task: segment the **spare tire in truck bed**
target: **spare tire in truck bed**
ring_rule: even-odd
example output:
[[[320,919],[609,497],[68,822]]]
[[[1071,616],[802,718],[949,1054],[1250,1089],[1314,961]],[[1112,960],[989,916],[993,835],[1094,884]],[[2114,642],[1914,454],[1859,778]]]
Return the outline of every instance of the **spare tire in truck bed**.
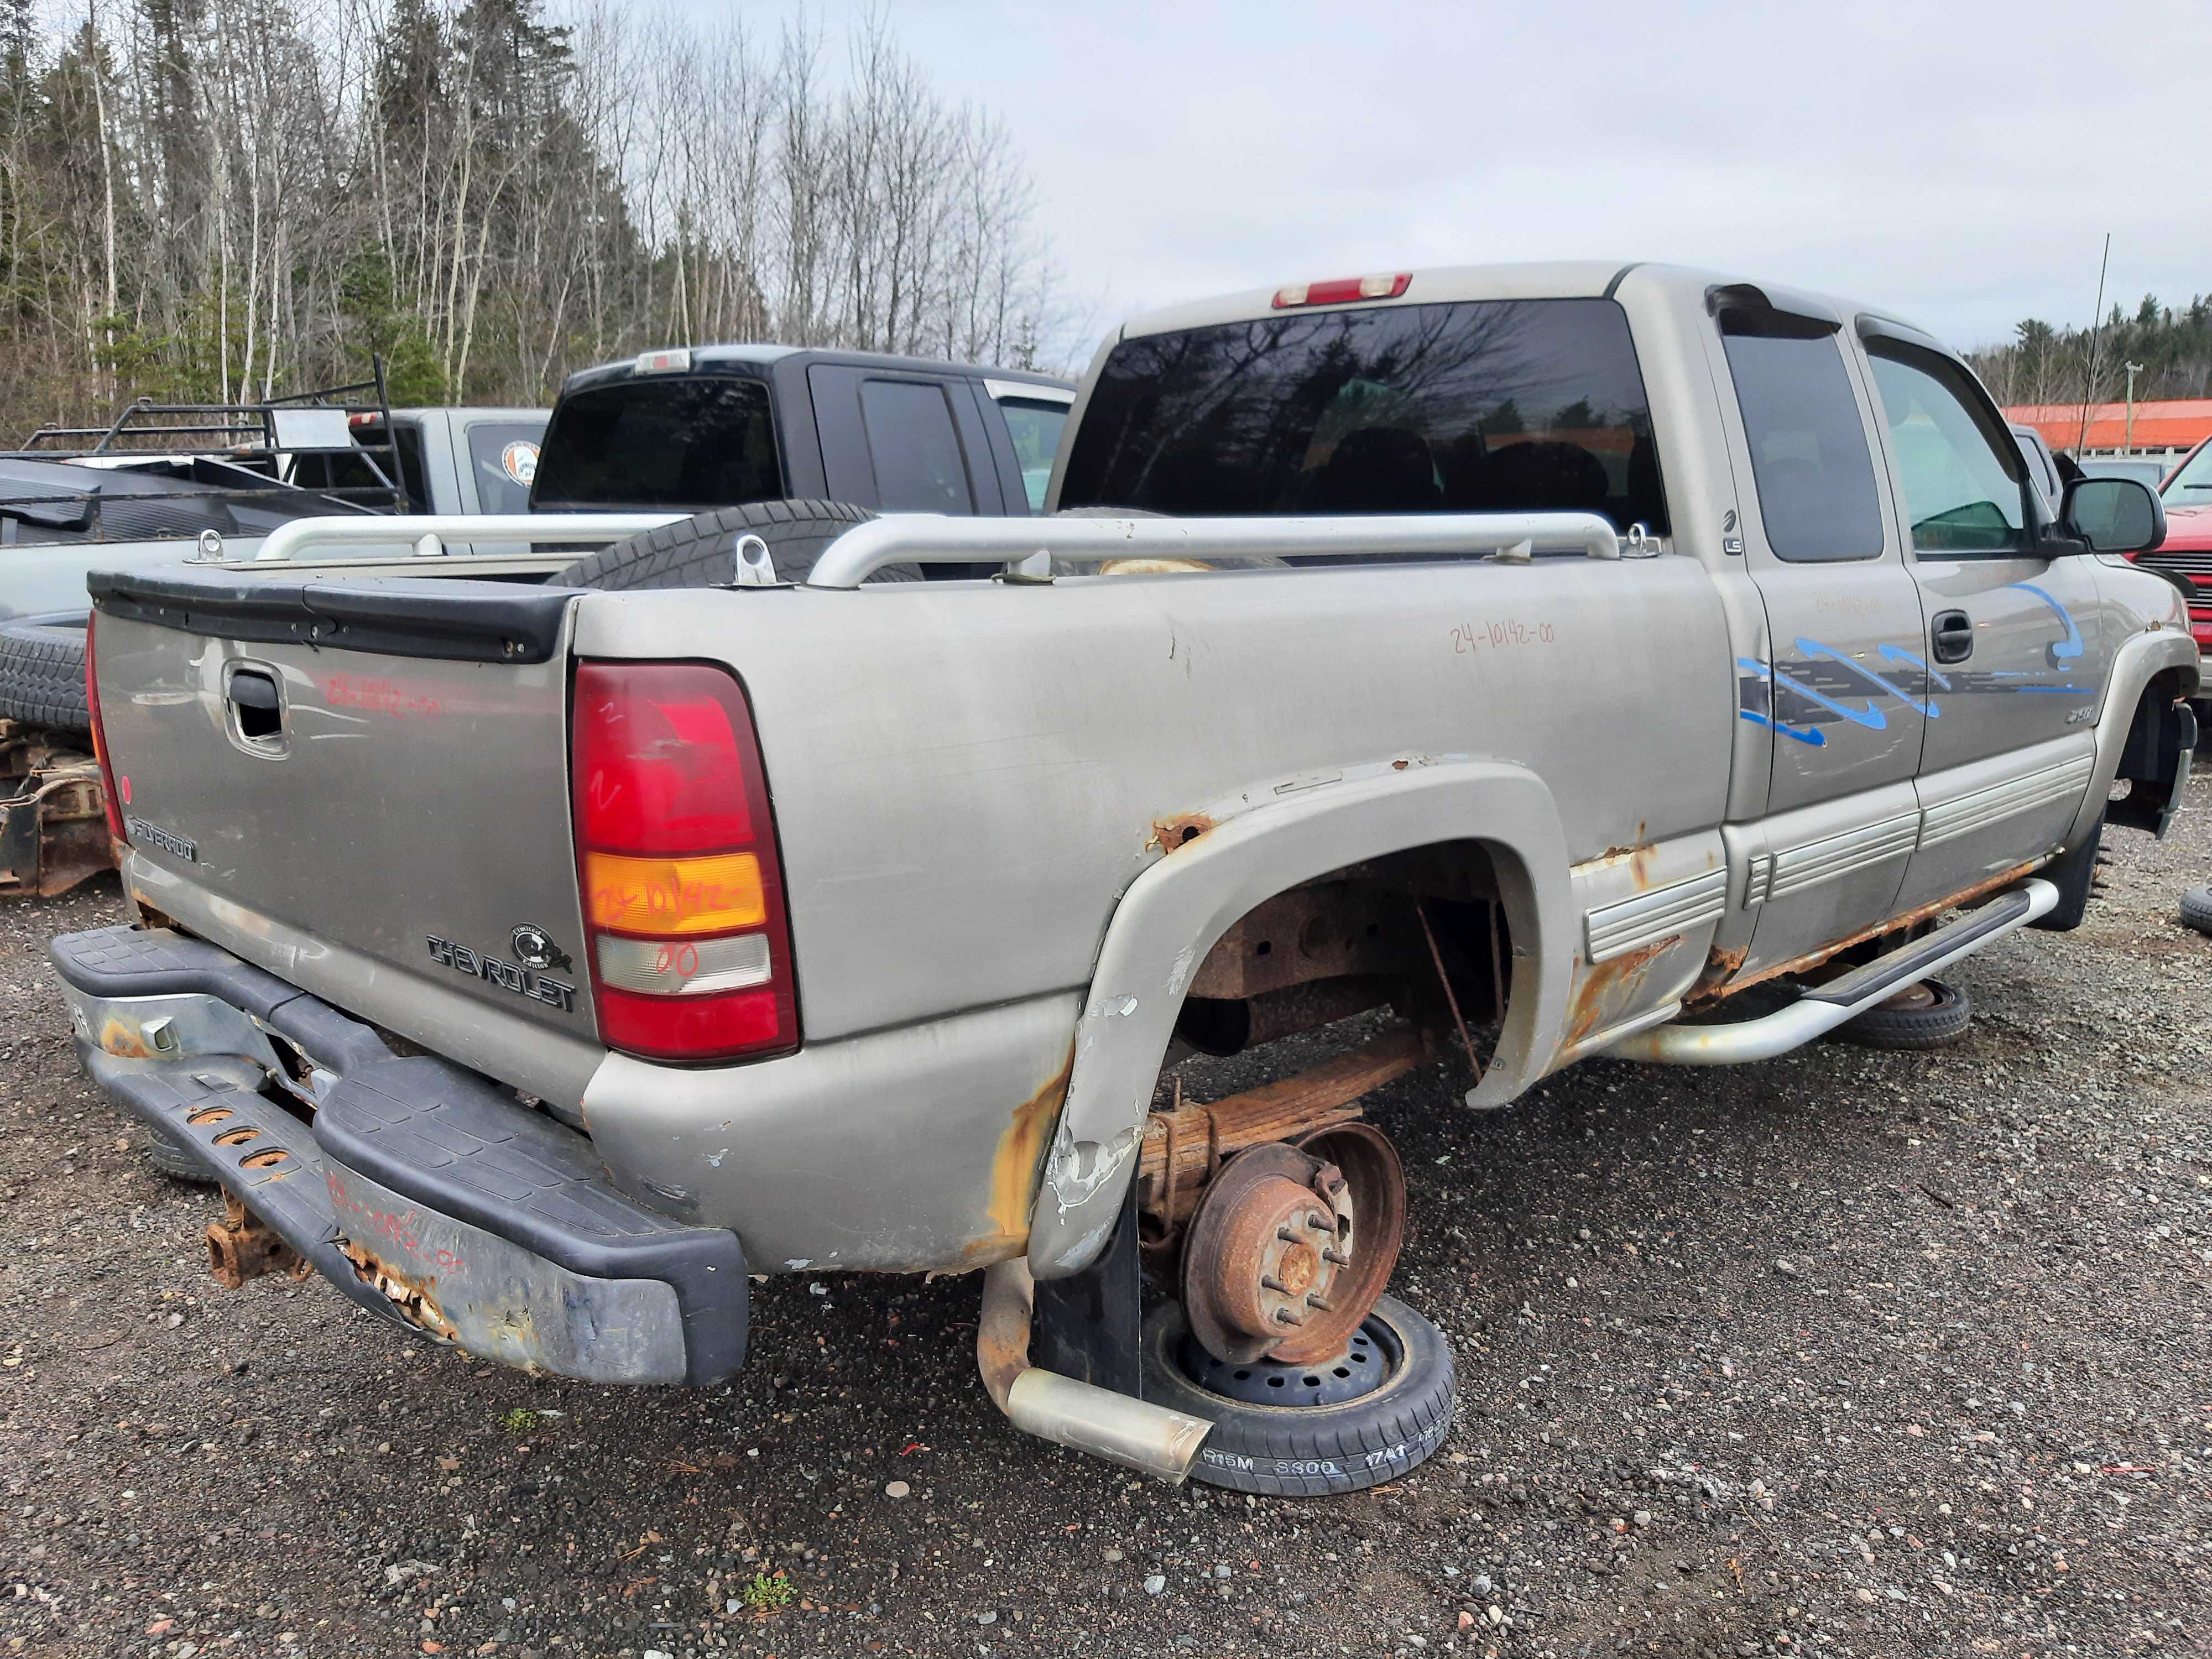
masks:
[[[0,623],[0,716],[34,726],[79,734],[88,733],[91,726],[86,694],[85,644],[88,611],[22,617]]]
[[[849,503],[792,498],[756,502],[707,512],[628,538],[574,564],[559,580],[569,586],[612,591],[725,586],[736,583],[736,543],[745,534],[758,537],[767,546],[778,580],[798,583],[805,580],[823,550],[843,533],[876,514]],[[867,579],[872,582],[921,580],[921,570],[913,563],[887,566]]]

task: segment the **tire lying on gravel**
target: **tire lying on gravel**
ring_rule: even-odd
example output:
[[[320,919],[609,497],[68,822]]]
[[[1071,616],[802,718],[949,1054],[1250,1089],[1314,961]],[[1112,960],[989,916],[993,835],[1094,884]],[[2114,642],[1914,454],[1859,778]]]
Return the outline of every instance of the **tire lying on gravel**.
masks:
[[[1354,1492],[1399,1477],[1420,1464],[1442,1444],[1449,1430],[1455,1403],[1455,1376],[1449,1346],[1432,1323],[1405,1304],[1384,1295],[1369,1316],[1386,1325],[1400,1352],[1396,1368],[1380,1387],[1353,1400],[1326,1406],[1271,1407],[1229,1399],[1200,1387],[1185,1375],[1176,1358],[1188,1329],[1181,1304],[1164,1302],[1146,1314],[1141,1346],[1143,1399],[1215,1422],[1190,1473],[1201,1482],[1256,1494],[1304,1497]]]
[[[2201,886],[2185,890],[2179,900],[2180,918],[2185,924],[2202,933],[2212,934],[2212,887]]]
[[[88,611],[47,613],[0,622],[0,716],[30,725],[87,735],[91,728],[85,686],[85,650]]]
[[[876,516],[866,509],[844,502],[792,498],[757,502],[711,511],[632,536],[577,562],[559,579],[568,586],[609,591],[726,586],[736,583],[736,543],[745,535],[757,536],[767,546],[776,576],[782,581],[803,582],[824,550],[845,532]],[[870,583],[921,580],[920,568],[910,563],[888,566],[868,577]]]
[[[1964,1037],[1972,1022],[1972,1002],[1966,992],[1945,981],[1931,979],[1921,982],[1934,996],[1925,1006],[1900,1007],[1876,1006],[1843,1024],[1833,1033],[1838,1038],[1868,1047],[1901,1050],[1928,1050],[1947,1046]]]
[[[148,1163],[162,1176],[189,1184],[209,1187],[219,1184],[203,1163],[166,1133],[155,1128],[142,1127],[139,1133],[140,1142]]]

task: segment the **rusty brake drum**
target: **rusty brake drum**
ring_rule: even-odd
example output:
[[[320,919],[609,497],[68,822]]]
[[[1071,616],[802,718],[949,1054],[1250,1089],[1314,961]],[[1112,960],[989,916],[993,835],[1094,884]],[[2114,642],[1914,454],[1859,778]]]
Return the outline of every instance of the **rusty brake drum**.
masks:
[[[1292,1364],[1311,1363],[1341,1350],[1385,1289],[1402,1238],[1405,1203],[1402,1170],[1387,1140],[1370,1126],[1354,1123],[1310,1134],[1302,1146],[1277,1141],[1250,1148],[1228,1161],[1205,1194],[1185,1239],[1182,1277],[1184,1306],[1193,1334],[1206,1351],[1230,1364],[1272,1358]]]

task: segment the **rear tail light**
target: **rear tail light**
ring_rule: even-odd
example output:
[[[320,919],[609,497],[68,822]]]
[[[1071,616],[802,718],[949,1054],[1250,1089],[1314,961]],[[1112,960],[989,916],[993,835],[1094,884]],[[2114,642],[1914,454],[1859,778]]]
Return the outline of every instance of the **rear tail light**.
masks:
[[[1410,273],[1381,274],[1285,287],[1276,291],[1272,302],[1274,309],[1346,303],[1364,300],[1389,299],[1402,296],[1410,286]]]
[[[89,615],[87,620],[84,655],[87,706],[94,751],[101,779],[105,813],[111,837],[117,842],[126,838],[120,807],[126,802],[118,791],[118,781],[109,759],[99,699],[95,659],[94,620]]]
[[[726,670],[692,663],[583,662],[575,677],[573,791],[588,957],[601,1036],[610,1047],[655,1060],[699,1061],[764,1056],[796,1048],[799,1037],[787,924],[773,819],[757,738],[742,687]]]

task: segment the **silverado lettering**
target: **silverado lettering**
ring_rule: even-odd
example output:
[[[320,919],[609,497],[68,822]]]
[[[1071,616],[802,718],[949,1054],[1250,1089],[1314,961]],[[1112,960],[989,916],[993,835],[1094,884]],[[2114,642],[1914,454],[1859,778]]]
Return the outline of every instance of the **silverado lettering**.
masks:
[[[186,861],[198,862],[197,846],[191,839],[164,829],[141,817],[132,817],[127,820],[126,826],[131,836]]]

